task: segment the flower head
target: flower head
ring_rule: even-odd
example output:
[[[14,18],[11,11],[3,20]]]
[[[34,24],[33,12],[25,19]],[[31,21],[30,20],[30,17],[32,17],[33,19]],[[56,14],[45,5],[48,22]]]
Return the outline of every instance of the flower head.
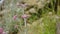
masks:
[[[1,33],[4,34],[6,34],[6,32]]]
[[[58,20],[60,17],[56,15],[57,16],[55,16]]]
[[[16,14],[15,16],[14,14],[13,19],[16,20],[17,16]]]
[[[53,14],[51,13],[53,12],[49,12],[49,15]]]
[[[25,14],[20,17],[24,18],[27,18],[28,16]]]
[[[3,32],[3,28],[0,28],[0,34],[4,33]]]

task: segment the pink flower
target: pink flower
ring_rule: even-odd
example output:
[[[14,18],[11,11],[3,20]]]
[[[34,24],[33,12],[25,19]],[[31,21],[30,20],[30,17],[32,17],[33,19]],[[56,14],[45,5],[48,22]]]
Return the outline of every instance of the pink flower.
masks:
[[[0,34],[4,33],[3,32],[3,28],[0,28]]]
[[[17,16],[16,14],[15,16],[14,14],[13,19],[16,20]]]
[[[1,33],[4,34],[6,34],[6,32]]]
[[[27,18],[28,16],[25,14],[20,17],[24,18]]]
[[[5,31],[1,34],[8,34],[9,32],[10,31]]]

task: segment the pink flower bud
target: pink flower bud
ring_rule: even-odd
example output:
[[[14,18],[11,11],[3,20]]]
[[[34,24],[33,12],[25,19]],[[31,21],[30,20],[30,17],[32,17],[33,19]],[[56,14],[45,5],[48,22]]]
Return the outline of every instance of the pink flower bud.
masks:
[[[3,32],[3,28],[0,28],[0,34],[4,33]]]
[[[17,16],[16,14],[15,16],[14,14],[13,19],[16,20]]]
[[[25,18],[29,17],[25,14],[21,16],[23,17],[21,18]]]

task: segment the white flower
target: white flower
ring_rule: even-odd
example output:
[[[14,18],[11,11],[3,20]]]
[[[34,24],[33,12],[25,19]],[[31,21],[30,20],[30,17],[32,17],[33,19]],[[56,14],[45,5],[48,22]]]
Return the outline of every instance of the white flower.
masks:
[[[36,10],[33,8],[32,8],[28,11],[31,13],[36,13]]]
[[[49,15],[53,14],[51,13],[53,12],[49,12]]]
[[[60,17],[56,15],[56,18],[59,19]]]
[[[50,3],[50,0],[47,0],[47,3]]]

